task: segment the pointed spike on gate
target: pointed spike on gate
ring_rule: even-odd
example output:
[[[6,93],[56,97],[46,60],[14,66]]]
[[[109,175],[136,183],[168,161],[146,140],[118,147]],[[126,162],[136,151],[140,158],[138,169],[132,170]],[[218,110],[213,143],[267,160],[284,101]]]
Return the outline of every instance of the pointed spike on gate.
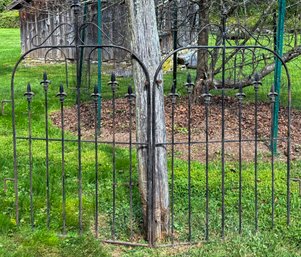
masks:
[[[175,83],[173,83],[171,88],[171,92],[170,90],[171,94],[175,94],[176,92],[176,87]]]
[[[177,92],[176,88],[176,84],[174,83],[173,83],[171,88],[169,96],[172,97],[173,101],[174,104],[175,102],[174,97],[178,97],[179,95]]]
[[[98,85],[97,84],[94,86],[93,93],[92,92],[91,96],[95,102],[95,104],[98,100],[100,96],[98,89]]]
[[[46,71],[44,71],[43,76],[43,80],[46,81],[48,80]]]
[[[57,97],[59,97],[61,102],[64,102],[65,98],[67,95],[64,91],[64,88],[62,83],[61,82],[59,89],[59,93],[56,94]]]
[[[116,82],[116,76],[114,72],[112,72],[111,77],[111,82]]]
[[[94,94],[97,95],[98,93],[98,85],[95,85],[94,88]]]
[[[34,94],[31,90],[31,84],[29,83],[27,84],[26,93],[25,91],[24,96],[26,96],[28,101],[31,101],[33,96],[34,96]]]
[[[29,82],[27,85],[27,93],[30,93],[31,91],[31,84]]]
[[[256,72],[254,76],[254,78],[255,82],[259,82],[260,78],[258,73]]]
[[[59,90],[60,94],[64,93],[64,88],[62,82],[60,85],[60,89]]]
[[[260,81],[260,77],[258,73],[256,72],[254,75],[254,79],[253,84],[255,89],[257,90],[258,89],[261,84],[262,86],[262,82]]]
[[[131,85],[129,85],[128,88],[128,94],[130,97],[133,93],[133,91]]]
[[[192,80],[191,75],[192,74],[188,73],[187,78],[187,83],[190,84],[192,83]]]

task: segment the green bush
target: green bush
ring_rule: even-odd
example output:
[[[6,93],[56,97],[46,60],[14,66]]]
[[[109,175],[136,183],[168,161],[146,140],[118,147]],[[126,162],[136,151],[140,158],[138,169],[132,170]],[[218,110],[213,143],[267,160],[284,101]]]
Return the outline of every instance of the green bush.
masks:
[[[0,28],[18,28],[19,26],[19,12],[17,11],[5,11],[1,13],[0,14]]]
[[[0,13],[4,11],[6,7],[11,1],[12,0],[1,0],[0,3]]]

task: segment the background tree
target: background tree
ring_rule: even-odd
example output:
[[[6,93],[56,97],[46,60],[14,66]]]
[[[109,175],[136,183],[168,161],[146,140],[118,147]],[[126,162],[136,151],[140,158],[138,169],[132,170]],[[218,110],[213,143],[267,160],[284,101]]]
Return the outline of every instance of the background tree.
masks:
[[[222,29],[223,17],[227,19],[225,35],[226,45],[259,45],[274,49],[276,18],[278,9],[276,0],[266,2],[254,0],[234,1],[228,0],[224,1],[204,0],[191,0],[190,3],[197,6],[195,14],[197,16],[196,23],[198,37],[197,44],[207,46],[211,37],[211,43],[218,46],[222,44]],[[252,76],[256,69],[261,79],[274,71],[275,65],[273,55],[263,54],[261,50],[257,50],[249,55],[245,53],[243,58],[236,63],[236,66],[233,65],[233,60],[240,50],[234,50],[232,51],[227,51],[226,62],[227,74],[233,73],[235,69],[241,75],[239,80],[233,78],[229,75],[224,85],[227,88],[236,88],[241,85],[244,87],[252,84]],[[208,85],[209,89],[216,88],[220,88],[222,85],[219,74],[222,69],[221,65],[218,59],[221,58],[220,50],[206,51],[208,50],[198,50],[196,86],[194,91],[196,100],[204,89],[204,85]],[[296,11],[300,5],[299,1],[292,0],[287,2],[287,11],[286,36],[293,38],[289,40],[285,40],[287,48],[283,56],[283,61],[288,62],[296,58],[301,54],[298,39],[298,32],[296,28],[300,25],[300,19]],[[220,30],[212,29],[213,24],[219,24]],[[207,57],[210,52],[210,58]]]

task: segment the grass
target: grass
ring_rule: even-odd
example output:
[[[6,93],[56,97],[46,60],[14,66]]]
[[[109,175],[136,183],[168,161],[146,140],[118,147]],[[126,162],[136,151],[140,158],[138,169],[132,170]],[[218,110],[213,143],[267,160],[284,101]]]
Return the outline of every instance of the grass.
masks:
[[[250,163],[243,163],[243,234],[238,236],[238,162],[226,162],[225,170],[226,174],[225,186],[226,226],[225,240],[220,240],[221,218],[221,166],[219,160],[213,160],[209,165],[210,211],[210,241],[195,246],[157,249],[122,247],[102,244],[93,237],[94,211],[94,185],[95,181],[94,170],[94,151],[93,144],[83,143],[82,149],[83,177],[83,223],[84,233],[82,237],[78,236],[77,144],[72,142],[66,143],[67,203],[67,236],[61,236],[62,225],[61,174],[61,143],[51,142],[49,152],[51,196],[51,227],[48,231],[45,224],[46,218],[45,200],[46,196],[45,177],[45,143],[41,141],[33,141],[33,158],[35,225],[34,232],[30,227],[28,147],[28,142],[19,140],[18,145],[18,156],[21,226],[15,227],[13,185],[9,181],[7,192],[0,190],[0,256],[301,256],[301,228],[299,211],[301,206],[297,185],[292,183],[292,226],[288,229],[285,224],[286,201],[286,166],[280,159],[275,162],[276,207],[275,220],[276,227],[271,230],[271,206],[270,202],[271,190],[271,179],[270,164],[260,157],[258,186],[259,194],[259,233],[254,233],[254,165]],[[55,96],[58,91],[59,84],[65,82],[63,65],[21,66],[17,74],[15,87],[16,101],[17,136],[26,136],[28,124],[27,113],[27,102],[23,95],[29,81],[35,94],[32,104],[33,120],[33,136],[43,137],[45,128],[43,105],[44,93],[39,83],[45,69],[52,83],[48,91],[50,112],[59,110],[59,102]],[[127,240],[129,236],[130,219],[128,182],[129,178],[129,152],[123,148],[117,148],[116,152],[117,168],[116,235],[119,240]],[[100,211],[101,239],[110,238],[112,207],[112,147],[102,144],[99,149],[100,173]],[[10,75],[14,64],[18,59],[20,51],[18,29],[0,29],[1,42],[0,71],[0,90],[2,99],[10,99]],[[177,239],[187,241],[188,222],[187,162],[176,158],[175,167],[175,226]],[[204,238],[204,226],[205,186],[204,163],[192,162],[192,237],[194,241],[202,242]],[[0,180],[13,177],[11,123],[11,108],[9,104],[5,107],[5,115],[0,117],[0,168]],[[134,198],[133,226],[136,236],[140,242],[144,242],[141,232],[141,209],[137,185],[139,176],[135,173],[133,178],[134,182]],[[68,95],[66,102],[67,106],[74,105],[74,81],[70,80],[69,88],[64,87]],[[103,98],[111,98],[110,88],[106,84],[109,79],[109,75],[103,75]],[[120,81],[118,97],[123,96],[131,79]],[[295,161],[292,165],[292,176],[300,177],[300,163]],[[60,130],[51,124],[49,132],[52,138],[60,138]],[[181,71],[178,84],[184,84],[186,71]],[[165,74],[165,85],[171,85],[171,74]],[[92,89],[86,89],[82,100],[88,100]],[[66,136],[69,139],[76,139],[75,135],[68,132]],[[74,67],[70,63],[70,75],[74,74]],[[137,170],[135,153],[133,170]],[[184,87],[178,90],[184,95]],[[263,98],[266,93],[263,89],[261,95]],[[296,86],[295,95],[299,90]]]

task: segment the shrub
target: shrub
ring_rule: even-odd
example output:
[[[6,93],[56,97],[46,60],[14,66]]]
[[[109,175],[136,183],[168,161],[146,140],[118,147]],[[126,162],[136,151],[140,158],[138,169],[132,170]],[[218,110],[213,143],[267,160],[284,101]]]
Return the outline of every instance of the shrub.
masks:
[[[18,28],[19,26],[19,12],[17,11],[5,11],[1,13],[0,14],[0,28]]]

